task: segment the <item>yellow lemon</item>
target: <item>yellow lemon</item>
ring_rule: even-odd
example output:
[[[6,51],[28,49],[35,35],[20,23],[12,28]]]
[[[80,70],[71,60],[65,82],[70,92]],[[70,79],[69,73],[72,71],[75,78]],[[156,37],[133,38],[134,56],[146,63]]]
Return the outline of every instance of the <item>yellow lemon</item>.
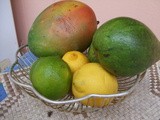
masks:
[[[99,63],[88,63],[84,65],[81,68],[75,72],[73,76],[72,87],[72,92],[75,97],[76,98],[80,98],[87,95],[92,94],[113,94],[118,92],[118,85],[117,78],[109,73],[105,70],[102,67]],[[106,105],[114,99],[110,98],[102,98],[94,97],[96,98],[91,98],[82,101],[82,104],[90,106],[99,107]]]
[[[78,51],[70,51],[65,54],[64,55],[62,58],[69,66],[71,70],[73,73],[80,68],[80,67],[89,62],[88,58],[82,53]]]

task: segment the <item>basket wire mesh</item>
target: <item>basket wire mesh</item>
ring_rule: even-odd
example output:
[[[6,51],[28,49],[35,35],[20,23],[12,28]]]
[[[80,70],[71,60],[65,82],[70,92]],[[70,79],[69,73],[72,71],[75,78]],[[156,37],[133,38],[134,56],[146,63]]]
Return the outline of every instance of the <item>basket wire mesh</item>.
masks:
[[[31,66],[37,59],[30,51],[28,47],[28,45],[24,45],[17,50],[16,55],[16,60],[11,67],[10,72],[10,79],[22,89],[31,96],[37,98],[47,105],[55,109],[58,109],[64,111],[71,112],[76,112],[80,113],[85,112],[94,111],[105,107],[105,101],[110,101],[108,105],[113,105],[120,102],[133,91],[136,86],[139,82],[141,80],[142,80],[145,74],[145,72],[142,73],[138,75],[132,77],[118,78],[118,86],[119,84],[118,93],[116,94],[109,94],[105,95],[95,94],[91,94],[78,99],[73,97],[72,93],[67,94],[64,98],[57,100],[50,100],[46,98],[37,92],[32,86],[32,84],[29,77],[30,68]],[[95,100],[98,98],[103,98],[103,100],[101,103],[101,107],[96,107],[96,103],[95,101],[92,107],[90,106],[81,104],[81,101],[87,99],[88,104],[91,100]],[[114,100],[111,101],[111,99],[112,99]]]

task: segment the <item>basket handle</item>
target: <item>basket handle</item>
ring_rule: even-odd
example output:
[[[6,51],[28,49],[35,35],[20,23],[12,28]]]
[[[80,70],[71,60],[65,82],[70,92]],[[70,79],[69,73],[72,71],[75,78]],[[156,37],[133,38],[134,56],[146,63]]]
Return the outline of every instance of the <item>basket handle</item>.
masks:
[[[17,81],[13,79],[12,74],[13,71],[12,70],[11,68],[9,74],[9,79],[16,84],[23,87],[27,88],[32,89],[32,86],[30,85],[24,84]],[[10,67],[12,68],[14,66]],[[14,65],[14,64],[13,63],[13,65]]]
[[[10,80],[14,82],[14,83],[23,87],[25,87],[31,89],[32,89],[32,86],[31,85],[27,85],[19,82],[13,79],[12,75],[13,69],[16,64],[18,60],[17,58],[18,52],[19,50],[24,48],[25,47],[29,45],[24,45],[20,47],[16,52],[15,59],[16,59],[14,63],[12,65],[9,72],[9,76]]]
[[[113,94],[102,95],[98,94],[90,94],[86,96],[79,98],[68,100],[61,101],[55,100],[51,100],[43,96],[36,90],[34,90],[36,89],[30,86],[31,90],[35,93],[36,96],[42,100],[52,104],[68,104],[77,102],[93,97],[98,97],[105,98],[120,97],[125,96],[131,93],[135,88],[138,84],[140,82],[141,78],[142,77],[138,76],[137,80],[134,86],[128,90],[124,92]]]
[[[13,71],[10,71],[10,79],[15,83],[21,86],[28,88],[33,91],[36,96],[42,100],[52,104],[66,104],[78,102],[92,97],[98,97],[105,98],[120,97],[125,96],[129,94],[133,91],[140,81],[141,80],[141,76],[139,75],[137,78],[137,80],[134,86],[128,90],[124,92],[113,94],[102,95],[98,94],[91,94],[83,97],[70,100],[59,101],[57,100],[51,100],[43,96],[34,88],[30,85],[27,85],[19,82],[15,80],[11,77],[11,72]],[[146,74],[144,73],[141,75],[143,76]]]
[[[10,76],[12,75],[9,75],[10,80],[16,84],[23,87],[27,88],[32,89],[32,86],[31,85],[27,85],[19,82],[15,80]],[[10,73],[9,72],[9,74],[10,74]]]
[[[132,92],[132,91],[129,90],[127,91],[115,94],[102,95],[96,94],[90,94],[86,96],[80,98],[76,98],[69,100],[60,101],[56,100],[51,100],[43,96],[39,93],[32,87],[31,88],[33,92],[34,92],[36,96],[42,100],[52,104],[68,104],[77,102],[93,97],[98,97],[105,98],[120,97],[125,96]]]

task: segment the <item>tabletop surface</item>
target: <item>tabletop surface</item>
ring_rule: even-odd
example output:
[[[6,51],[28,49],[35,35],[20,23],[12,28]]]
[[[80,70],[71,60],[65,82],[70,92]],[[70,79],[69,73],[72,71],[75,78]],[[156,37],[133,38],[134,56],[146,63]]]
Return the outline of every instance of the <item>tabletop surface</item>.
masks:
[[[160,120],[160,62],[157,62],[157,63],[153,65],[148,69],[146,74],[144,78],[138,85],[132,94],[126,97],[124,101],[118,104],[101,109],[102,110],[86,113],[81,113],[63,112],[45,105],[41,101],[30,96],[22,90],[15,86],[15,84],[10,81],[8,73],[1,74],[0,77],[0,81],[6,93],[6,98],[4,94],[4,98],[0,103],[0,120],[64,120],[71,120],[88,120],[92,119],[99,120],[149,120]],[[1,93],[0,97],[2,98],[2,94]]]

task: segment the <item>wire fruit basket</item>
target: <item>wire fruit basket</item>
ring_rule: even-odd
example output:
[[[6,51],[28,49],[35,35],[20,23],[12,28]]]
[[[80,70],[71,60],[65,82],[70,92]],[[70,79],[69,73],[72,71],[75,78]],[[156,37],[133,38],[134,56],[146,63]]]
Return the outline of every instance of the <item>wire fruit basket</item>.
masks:
[[[101,109],[105,107],[106,107],[103,101],[101,107],[97,107],[93,105],[92,107],[90,106],[81,104],[81,101],[87,99],[89,103],[90,97],[93,100],[97,98],[103,98],[104,101],[111,99],[114,99],[106,106],[110,105],[113,105],[122,101],[124,98],[132,93],[136,86],[143,78],[145,74],[145,72],[142,73],[132,77],[118,78],[118,86],[119,84],[118,93],[116,94],[106,94],[108,95],[92,94],[88,95],[81,98],[74,98],[74,95],[73,97],[72,93],[67,94],[63,99],[55,100],[50,100],[46,98],[37,92],[32,85],[31,80],[30,82],[29,74],[31,66],[37,59],[30,51],[28,47],[28,45],[24,45],[17,50],[16,55],[16,60],[11,67],[10,72],[10,79],[23,90],[31,96],[37,98],[47,105],[55,109],[58,109],[62,111],[72,112],[76,112],[80,113],[85,112],[89,112]]]

